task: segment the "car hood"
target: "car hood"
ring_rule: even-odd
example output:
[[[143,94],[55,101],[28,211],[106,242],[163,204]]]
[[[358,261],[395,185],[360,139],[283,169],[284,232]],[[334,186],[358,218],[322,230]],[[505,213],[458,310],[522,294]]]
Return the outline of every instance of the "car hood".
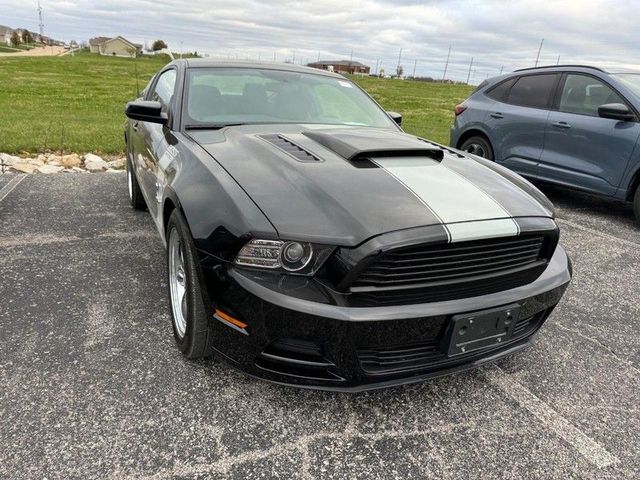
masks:
[[[352,127],[339,128],[314,125],[246,125],[214,130],[189,132],[190,137],[204,148],[236,180],[273,224],[281,238],[312,241],[327,244],[353,246],[380,234],[399,230],[441,224],[450,241],[518,234],[519,228],[516,219],[520,217],[553,217],[550,203],[537,189],[517,175],[481,159],[446,148],[396,130]]]

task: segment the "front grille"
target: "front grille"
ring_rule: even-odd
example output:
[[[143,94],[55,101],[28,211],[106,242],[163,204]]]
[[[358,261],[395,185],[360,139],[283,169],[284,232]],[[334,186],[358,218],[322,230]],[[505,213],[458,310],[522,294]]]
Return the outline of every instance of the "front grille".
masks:
[[[444,368],[451,364],[457,363],[495,348],[493,347],[452,357],[448,357],[443,351],[439,337],[418,343],[392,346],[380,346],[373,348],[363,348],[356,350],[360,366],[364,372],[371,375],[390,374]],[[514,328],[511,339],[506,343],[500,346],[499,350],[505,348],[530,334],[540,326],[546,317],[547,311],[542,311],[534,315],[518,320]]]
[[[448,300],[483,295],[513,288],[532,282],[542,273],[548,262],[545,235],[527,235],[524,236],[445,244],[422,245],[400,248],[375,256],[351,284],[352,301],[354,305],[378,305],[407,304]]]

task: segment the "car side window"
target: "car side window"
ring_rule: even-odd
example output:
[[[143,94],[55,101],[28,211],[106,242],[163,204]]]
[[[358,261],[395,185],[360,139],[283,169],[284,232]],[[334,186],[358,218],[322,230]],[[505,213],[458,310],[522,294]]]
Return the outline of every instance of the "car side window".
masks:
[[[594,116],[598,116],[598,106],[610,103],[620,103],[625,104],[625,101],[615,92],[611,88],[595,78],[587,75],[575,74],[568,74],[561,95],[558,109],[562,112]]]
[[[505,101],[505,99],[510,89],[518,78],[516,77],[505,81],[490,89],[487,93],[489,97],[495,100],[501,101]]]
[[[156,83],[153,91],[151,95],[151,100],[160,102],[163,108],[163,111],[167,111],[172,99],[174,93],[176,80],[176,69],[171,69],[161,74]]]
[[[548,108],[550,104],[550,99],[559,74],[541,74],[539,75],[529,75],[520,77],[511,88],[508,95],[507,102],[516,105],[535,108]]]

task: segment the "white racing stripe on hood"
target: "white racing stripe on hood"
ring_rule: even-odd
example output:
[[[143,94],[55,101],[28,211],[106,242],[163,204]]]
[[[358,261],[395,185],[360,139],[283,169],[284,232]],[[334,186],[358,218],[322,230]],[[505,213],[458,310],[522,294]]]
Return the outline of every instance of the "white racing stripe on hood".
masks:
[[[489,195],[464,177],[449,169],[439,161],[424,157],[390,157],[370,159],[377,165],[385,170],[404,185],[430,210],[441,220],[448,232],[450,241],[455,242],[485,238],[511,236],[519,235],[519,227],[506,210]]]

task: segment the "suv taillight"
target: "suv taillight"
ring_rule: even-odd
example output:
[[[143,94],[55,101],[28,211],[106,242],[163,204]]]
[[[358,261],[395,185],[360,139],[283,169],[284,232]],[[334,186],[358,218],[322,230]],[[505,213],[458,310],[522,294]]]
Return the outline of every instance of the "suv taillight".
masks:
[[[467,106],[463,104],[459,104],[455,106],[454,110],[455,116],[457,116],[463,113],[467,108]]]

